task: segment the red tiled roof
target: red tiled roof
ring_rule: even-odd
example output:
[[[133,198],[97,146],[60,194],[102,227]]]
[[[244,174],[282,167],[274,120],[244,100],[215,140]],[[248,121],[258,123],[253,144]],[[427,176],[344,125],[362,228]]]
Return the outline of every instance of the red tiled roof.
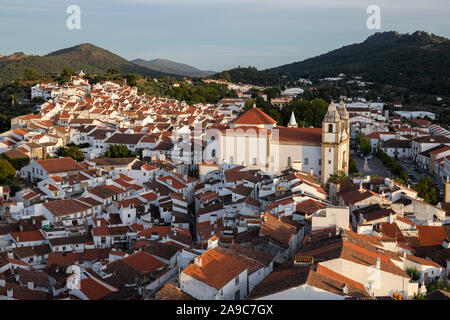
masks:
[[[234,124],[258,125],[269,124],[276,124],[276,121],[258,108],[252,108],[246,112],[242,115],[233,121]]]
[[[288,143],[289,142],[296,143],[300,142],[307,143],[312,143],[316,144],[321,143],[322,139],[322,128],[298,128],[276,127],[272,132],[272,140],[275,133],[278,132],[279,141]]]
[[[68,157],[63,157],[65,158],[48,159],[42,160],[36,160],[37,163],[46,171],[50,174],[53,173],[70,172],[75,171],[80,171],[84,170],[84,168],[74,160],[72,158]]]
[[[121,261],[127,264],[136,270],[143,274],[156,271],[160,268],[164,267],[166,264],[149,254],[143,251],[138,252],[125,258],[121,259]]]
[[[97,300],[113,292],[117,291],[117,288],[116,290],[112,290],[107,287],[107,286],[100,281],[92,278],[85,278],[81,280],[80,281],[80,291],[90,300]]]
[[[418,232],[418,238],[420,245],[424,247],[442,245],[443,239],[444,241],[447,237],[446,231],[444,226],[417,226]]]
[[[86,211],[90,209],[90,206],[75,200],[71,199],[65,199],[63,200],[57,200],[43,203],[43,205],[52,215],[57,216],[69,215],[70,214]]]
[[[166,236],[170,231],[170,226],[153,226],[151,227],[146,229],[142,231],[137,234],[137,237],[143,237],[150,238],[153,232],[159,234],[159,237],[160,239]]]
[[[119,208],[125,207],[127,208],[131,206],[129,205],[134,205],[135,207],[143,205],[144,203],[140,200],[136,198],[129,198],[131,199],[126,199],[118,202],[118,204]]]
[[[40,241],[41,241],[46,239],[41,230],[31,230],[33,231],[29,231],[15,232],[11,233],[11,236],[18,242]]]
[[[196,264],[191,264],[182,272],[202,282],[219,290],[224,287],[227,283],[231,281],[247,268],[247,264],[232,255],[225,254],[222,250],[210,249],[201,255],[199,259],[201,262],[201,267]]]
[[[319,263],[317,266],[317,270],[316,272],[323,275],[327,277],[338,281],[344,283],[350,287],[353,287],[363,291],[367,291],[366,290],[363,284],[359,282],[353,280],[340,274],[333,271],[332,270],[325,267]]]
[[[187,187],[185,184],[179,181],[173,177],[171,176],[165,176],[163,177],[159,177],[158,180],[163,182],[167,185],[169,185],[176,189],[182,189]]]
[[[141,197],[147,200],[148,201],[153,201],[157,199],[157,195],[153,192],[147,192],[149,193],[145,193],[138,195]]]

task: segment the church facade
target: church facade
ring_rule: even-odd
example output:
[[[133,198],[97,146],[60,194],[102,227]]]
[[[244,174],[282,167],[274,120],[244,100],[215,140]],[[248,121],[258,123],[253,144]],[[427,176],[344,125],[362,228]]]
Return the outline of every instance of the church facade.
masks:
[[[326,182],[330,174],[339,170],[348,173],[348,163],[350,139],[349,132],[349,117],[343,102],[337,107],[333,102],[329,107],[321,128],[298,128],[293,113],[287,127],[277,125],[275,120],[256,107],[251,109],[233,121],[227,129],[219,130],[217,136],[217,149],[215,153],[217,163],[224,164],[232,164],[245,166],[251,169],[257,169],[279,175],[284,169],[293,168],[320,176],[322,182]]]

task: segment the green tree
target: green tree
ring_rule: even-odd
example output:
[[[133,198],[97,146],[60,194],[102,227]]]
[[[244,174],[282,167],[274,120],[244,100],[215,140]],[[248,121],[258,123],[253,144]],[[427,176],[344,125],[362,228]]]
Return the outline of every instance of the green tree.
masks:
[[[246,111],[250,110],[253,106],[255,102],[253,99],[248,99],[245,104],[245,111]]]
[[[413,300],[427,300],[427,299],[423,294],[419,292],[420,293],[414,293]]]
[[[11,164],[11,163],[4,159],[0,159],[0,184],[11,184],[15,176],[16,172],[14,168]]]
[[[442,280],[432,280],[427,286],[427,293],[430,293],[435,291],[436,290],[442,290],[448,292],[450,292],[450,282],[446,282]]]
[[[70,81],[72,76],[76,75],[75,71],[71,68],[65,67],[62,71],[58,80],[60,83],[65,82],[66,82]]]
[[[427,177],[422,177],[417,184],[413,185],[413,189],[418,192],[418,196],[422,198],[426,202],[435,205],[439,202],[440,198],[440,195],[438,189],[432,180],[429,176],[425,176]]]
[[[359,171],[356,164],[355,160],[350,156],[349,165],[349,174],[353,176],[355,176],[359,174]]]
[[[406,269],[406,273],[411,277],[413,281],[416,281],[420,279],[420,275],[416,267],[409,267],[407,268]]]
[[[369,154],[371,150],[371,145],[370,140],[364,137],[365,136],[360,136],[362,137],[359,137],[359,148],[361,152],[365,154]]]
[[[32,68],[26,68],[24,71],[24,76],[25,80],[27,80],[31,81],[38,80],[40,77],[38,73]]]
[[[270,102],[270,100],[277,97],[280,93],[280,92],[279,88],[273,87],[269,88],[267,88],[263,90],[263,94],[264,92],[267,96],[267,98]]]
[[[136,86],[139,79],[140,81],[141,77],[141,76],[137,74],[130,74],[126,75],[127,84],[130,86]]]
[[[12,159],[7,156],[3,153],[0,157],[3,159],[7,160],[15,169],[15,170],[19,170],[30,163],[30,158],[29,157],[17,158]]]
[[[59,157],[70,157],[76,161],[78,161],[79,162],[84,160],[84,154],[79,148],[74,146],[67,147],[69,148],[60,147],[57,149],[56,154]]]
[[[120,74],[120,71],[118,69],[114,68],[111,68],[107,70],[107,74],[115,75]]]
[[[72,68],[66,67],[65,68],[64,67],[61,75],[64,77],[70,77],[76,75],[75,71]]]
[[[106,158],[123,158],[132,157],[133,155],[131,151],[124,145],[111,145],[106,153]]]

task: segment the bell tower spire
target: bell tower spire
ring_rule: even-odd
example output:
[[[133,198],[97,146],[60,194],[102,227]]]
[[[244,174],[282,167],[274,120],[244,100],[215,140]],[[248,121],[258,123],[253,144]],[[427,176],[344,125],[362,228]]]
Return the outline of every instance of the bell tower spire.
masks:
[[[298,125],[295,118],[294,112],[292,110],[291,116],[289,122],[287,126],[291,128],[297,128],[298,126]]]

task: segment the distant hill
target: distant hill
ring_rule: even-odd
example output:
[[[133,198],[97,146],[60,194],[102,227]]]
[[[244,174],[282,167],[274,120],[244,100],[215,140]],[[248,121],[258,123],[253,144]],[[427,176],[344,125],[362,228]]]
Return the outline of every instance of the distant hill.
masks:
[[[237,68],[219,73],[213,76],[228,80],[259,85],[278,85],[280,76],[285,76],[290,80],[296,80],[301,77],[315,80],[326,77],[333,77],[342,72],[348,76],[360,75],[367,81],[371,81],[381,84],[390,84],[408,88],[418,92],[423,92],[435,94],[450,94],[450,40],[445,38],[421,31],[410,34],[401,34],[397,32],[386,32],[376,33],[368,38],[363,42],[346,46],[306,60],[260,71],[255,68]]]
[[[284,74],[291,78],[296,79],[300,77],[316,79],[331,76],[336,76],[339,72],[348,75],[362,75],[366,80],[384,84],[389,84],[401,86],[421,92],[450,94],[450,40],[445,38],[419,31],[412,34],[401,34],[393,31],[374,34],[361,43],[349,45],[322,55],[299,62],[297,62],[266,70],[269,73]]]
[[[100,74],[105,73],[109,69],[114,68],[124,73],[136,73],[145,76],[156,77],[160,77],[168,74],[137,65],[109,51],[91,44],[81,44],[76,46],[56,51],[44,56],[32,55],[29,56],[21,52],[15,53],[9,56],[0,57],[0,85],[3,85],[11,81],[22,77],[26,68],[32,68],[38,72],[41,76],[48,74],[55,74],[61,72],[64,67],[70,67],[76,71],[81,70],[86,73]]]
[[[136,64],[156,71],[182,76],[195,77],[200,77],[207,76],[211,75],[215,73],[214,71],[203,71],[192,66],[185,64],[173,61],[166,59],[155,59],[147,61],[142,59],[137,59],[130,61]]]

